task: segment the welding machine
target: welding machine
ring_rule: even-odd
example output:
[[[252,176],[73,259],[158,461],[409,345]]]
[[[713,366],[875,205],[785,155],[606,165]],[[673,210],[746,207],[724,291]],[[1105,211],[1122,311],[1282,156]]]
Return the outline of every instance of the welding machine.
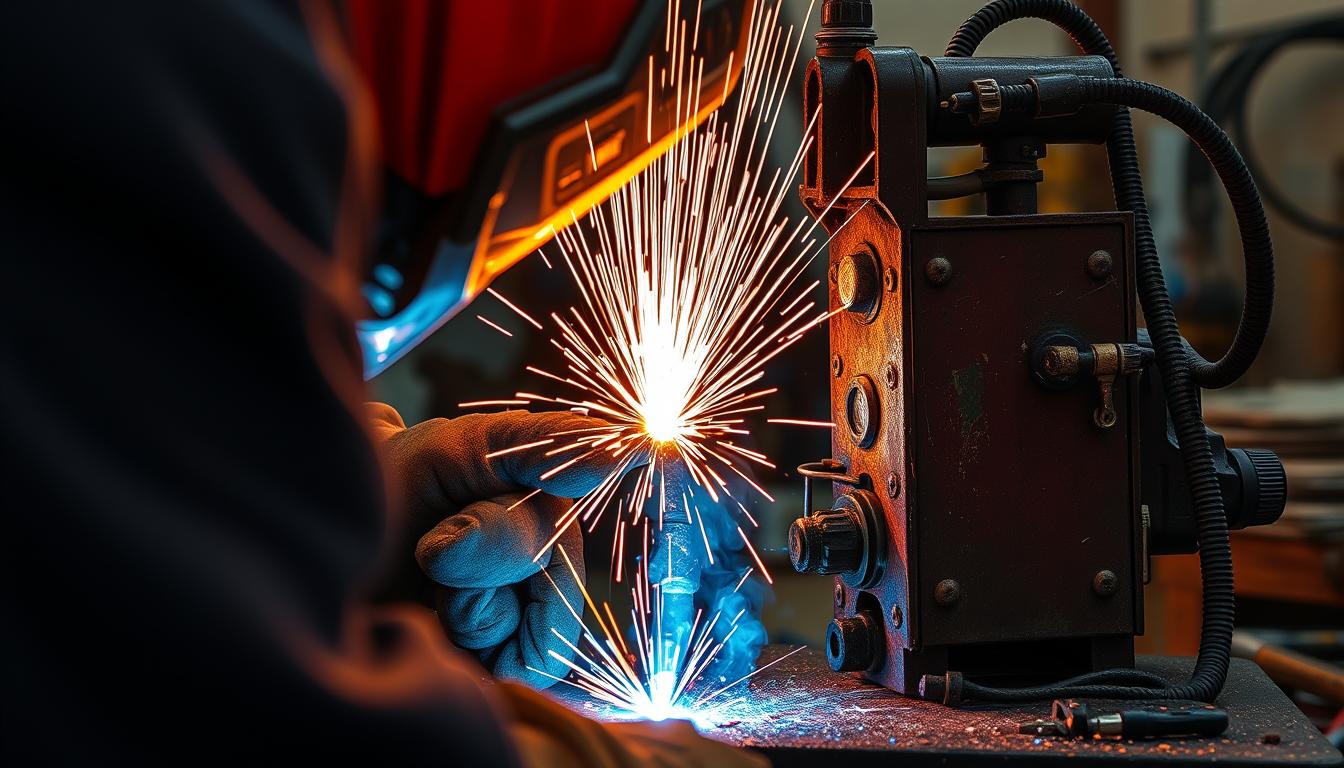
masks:
[[[828,0],[805,82],[804,122],[812,138],[799,194],[833,237],[829,247],[832,457],[802,466],[806,507],[789,531],[789,553],[797,571],[835,576],[834,618],[826,634],[825,651],[833,670],[857,672],[896,691],[942,701],[1027,699],[1060,695],[1213,700],[1225,679],[1234,608],[1228,530],[1276,521],[1286,501],[1283,467],[1271,451],[1231,448],[1202,424],[1199,391],[1233,383],[1255,358],[1268,326],[1273,294],[1272,248],[1257,191],[1235,148],[1217,126],[1187,101],[1159,87],[1123,78],[1113,50],[1091,18],[1064,0],[1000,0],[982,9],[958,31],[944,57],[925,57],[906,47],[877,47],[870,1]],[[1179,336],[1148,223],[1128,108],[1151,111],[1181,127],[1210,159],[1234,204],[1247,263],[1247,297],[1236,339],[1222,360],[1206,362]],[[1151,555],[1198,551],[1204,580],[1204,634],[1194,676],[1175,688],[1133,669],[1133,637],[1143,632],[1143,588]],[[1057,143],[1106,144],[1116,199],[1115,211],[1043,214],[1037,211],[1038,160]],[[985,59],[971,55],[982,38],[1002,23],[1025,17],[1044,19],[1068,31],[1084,56]],[[959,177],[927,178],[928,147],[972,145],[982,147],[984,167]],[[982,194],[987,216],[930,216],[929,201]],[[812,483],[831,482],[834,505],[814,510]]]

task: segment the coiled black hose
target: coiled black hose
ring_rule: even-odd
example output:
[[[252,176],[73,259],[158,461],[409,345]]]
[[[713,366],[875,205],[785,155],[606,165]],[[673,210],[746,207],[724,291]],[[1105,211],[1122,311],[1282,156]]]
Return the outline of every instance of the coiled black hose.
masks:
[[[1235,380],[1254,357],[1264,336],[1253,327],[1247,329],[1255,343],[1238,342],[1214,368],[1200,368],[1186,353],[1161,271],[1147,211],[1129,110],[1119,109],[1106,144],[1117,208],[1134,214],[1139,297],[1153,342],[1170,412],[1176,430],[1195,509],[1203,590],[1203,614],[1199,652],[1191,677],[1184,685],[1167,687],[1150,678],[1139,680],[1132,670],[1106,670],[1035,688],[1003,689],[967,682],[960,684],[960,695],[980,700],[1017,701],[1057,697],[1150,698],[1214,700],[1226,681],[1235,611],[1231,554],[1225,514],[1200,409],[1197,384],[1220,384],[1229,374]],[[947,47],[947,56],[970,56],[989,33],[1011,20],[1039,17],[1063,29],[1085,53],[1106,57],[1118,79],[1123,75],[1116,54],[1103,32],[1087,14],[1067,0],[994,0],[963,23]],[[1257,299],[1272,295],[1272,283],[1255,291]],[[1203,381],[1197,380],[1197,370],[1204,370]]]
[[[1228,132],[1240,142],[1244,159],[1266,202],[1280,212],[1286,220],[1311,233],[1329,239],[1344,240],[1344,224],[1317,217],[1296,203],[1276,185],[1258,162],[1248,127],[1247,104],[1254,81],[1268,63],[1286,48],[1304,43],[1330,42],[1338,45],[1344,42],[1344,14],[1311,20],[1254,38],[1210,79],[1211,86],[1200,102],[1201,108],[1218,124],[1228,126]],[[1187,220],[1196,232],[1209,236],[1214,228],[1215,211],[1210,190],[1210,174],[1196,152],[1190,151],[1185,162],[1185,203]]]

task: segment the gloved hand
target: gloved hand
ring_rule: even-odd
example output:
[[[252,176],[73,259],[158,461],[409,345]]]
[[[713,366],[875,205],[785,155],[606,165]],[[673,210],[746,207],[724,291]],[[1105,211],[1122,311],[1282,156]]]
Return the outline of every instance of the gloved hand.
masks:
[[[579,586],[561,556],[552,550],[535,562],[534,557],[555,533],[555,525],[574,499],[589,493],[622,463],[626,469],[646,463],[647,457],[620,460],[601,448],[544,480],[541,475],[586,453],[584,448],[549,456],[544,454],[575,440],[573,431],[605,426],[604,421],[566,412],[534,413],[514,411],[429,420],[408,429],[389,405],[369,404],[375,432],[383,440],[391,471],[399,478],[412,531],[420,536],[414,555],[424,573],[437,585],[433,602],[453,643],[475,652],[497,677],[521,680],[536,687],[547,687],[555,681],[534,669],[562,678],[569,669],[549,654],[551,649],[569,659],[573,653],[552,634],[552,627],[572,643],[578,640],[580,625],[563,602],[555,587],[581,613],[584,606]],[[558,540],[582,580],[584,576],[581,530],[572,523]],[[554,442],[489,459],[486,454],[550,439]],[[543,491],[521,502],[534,488]]]
[[[517,746],[521,764],[529,768],[704,768],[768,768],[770,762],[762,755],[701,737],[688,721],[679,720],[602,723],[586,718],[537,692],[521,686],[506,683],[496,687],[510,713],[510,731]]]

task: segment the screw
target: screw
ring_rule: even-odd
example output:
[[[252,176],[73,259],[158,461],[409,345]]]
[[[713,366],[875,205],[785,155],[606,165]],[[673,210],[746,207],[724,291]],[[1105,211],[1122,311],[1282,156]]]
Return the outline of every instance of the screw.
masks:
[[[1118,577],[1112,570],[1101,570],[1096,573],[1093,579],[1092,585],[1094,590],[1099,596],[1106,597],[1112,596],[1116,591],[1118,587]]]
[[[889,389],[893,390],[897,389],[899,382],[899,372],[896,362],[890,362],[885,369],[885,381]]]
[[[893,606],[890,613],[891,617],[891,622],[893,629],[900,629],[903,623],[903,615],[899,606]]]
[[[844,586],[838,579],[835,584],[834,593],[835,609],[839,610],[844,607],[846,600],[846,595]]]
[[[941,286],[947,283],[950,279],[952,275],[952,265],[948,259],[941,257],[937,257],[928,261],[925,266],[925,270],[926,276],[931,283],[936,286]]]
[[[844,368],[842,357],[838,353],[833,355],[831,362],[832,373],[835,378],[839,378],[842,376]]]
[[[901,487],[899,479],[895,473],[890,473],[887,479],[887,491],[890,498],[895,499],[900,495]]]
[[[956,580],[950,579],[944,579],[935,586],[934,593],[934,598],[936,603],[943,606],[951,606],[957,603],[961,597],[961,586]]]
[[[1111,254],[1107,251],[1103,249],[1099,249],[1090,254],[1086,263],[1086,270],[1088,275],[1094,279],[1103,279],[1110,275],[1113,267],[1113,260]]]
[[[884,271],[883,278],[883,285],[885,290],[889,292],[894,291],[896,287],[896,274],[894,269],[889,267]]]

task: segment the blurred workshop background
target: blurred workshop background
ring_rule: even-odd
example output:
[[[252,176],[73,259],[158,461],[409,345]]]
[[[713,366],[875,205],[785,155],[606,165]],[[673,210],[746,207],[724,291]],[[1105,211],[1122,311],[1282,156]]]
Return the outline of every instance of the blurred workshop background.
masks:
[[[1267,207],[1276,247],[1278,288],[1273,329],[1256,365],[1239,386],[1206,397],[1205,418],[1235,446],[1268,446],[1284,457],[1291,499],[1280,523],[1233,534],[1240,636],[1276,648],[1344,663],[1344,3],[1339,0],[1079,0],[1115,44],[1128,74],[1184,94],[1220,120],[1251,163]],[[1176,128],[1139,113],[1135,118],[1153,225],[1184,335],[1208,355],[1227,347],[1239,315],[1243,280],[1239,240],[1221,188]],[[398,407],[408,421],[461,414],[458,402],[506,397],[537,384],[523,367],[555,359],[548,340],[487,294],[372,383],[375,396]],[[773,642],[819,644],[832,609],[829,580],[792,575],[785,548],[786,531],[801,506],[801,483],[790,467],[830,455],[827,430],[763,425],[754,428],[754,447],[770,455],[780,469],[757,475],[776,502],[756,501],[757,542],[776,578],[774,598],[763,614]],[[1141,653],[1192,654],[1199,637],[1199,573],[1195,556],[1158,558],[1146,594],[1147,618]],[[1103,147],[1055,146],[1042,163],[1041,211],[1113,210]],[[940,55],[952,31],[982,4],[976,0],[877,0],[874,16],[880,45],[907,45],[927,55]],[[771,365],[770,384],[781,388],[767,415],[829,420],[825,329],[814,332]],[[562,310],[578,299],[568,273],[533,255],[501,278],[495,287],[538,317]],[[1016,22],[987,38],[980,55],[1044,55],[1073,53],[1072,43],[1051,25]],[[1344,722],[1329,723],[1344,702],[1344,676],[1307,685],[1284,662],[1275,677],[1323,727],[1344,734]],[[980,166],[979,150],[932,151],[929,169],[934,176],[961,173]],[[800,133],[801,95],[793,97],[799,108],[783,116],[772,152],[786,165]],[[786,0],[793,20],[810,28],[792,86],[797,92],[818,18],[805,18],[808,0]],[[607,591],[606,553],[589,549],[589,574],[596,592]],[[933,204],[936,215],[981,213],[965,200]],[[509,338],[480,321],[478,314],[506,328]],[[826,266],[819,260],[809,268],[821,278]],[[790,217],[804,215],[795,200]]]

